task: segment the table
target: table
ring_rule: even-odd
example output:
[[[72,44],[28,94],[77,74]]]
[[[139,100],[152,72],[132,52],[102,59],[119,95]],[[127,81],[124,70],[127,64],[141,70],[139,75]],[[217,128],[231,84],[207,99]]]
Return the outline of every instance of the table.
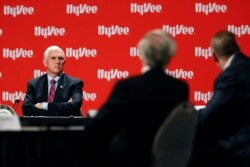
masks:
[[[82,131],[49,131],[29,131],[7,132],[0,132],[0,149],[1,147],[0,156],[0,166],[3,167],[58,167],[65,167],[63,166],[72,167],[83,167],[84,158],[83,154],[85,150],[84,148],[86,144],[84,141],[85,135]]]
[[[16,167],[20,166],[29,167],[55,167],[59,166],[62,167],[66,166],[71,167],[83,167],[84,158],[83,155],[86,154],[86,135],[83,130],[88,120],[87,118],[79,117],[36,117],[32,116],[30,117],[24,116],[19,119],[22,126],[21,131],[4,131],[0,132],[0,167]]]
[[[49,126],[47,127],[54,126],[82,126],[86,125],[87,121],[89,120],[88,118],[78,117],[61,117],[55,116],[51,117],[47,116],[21,116],[23,117],[19,117],[20,121],[22,126]]]

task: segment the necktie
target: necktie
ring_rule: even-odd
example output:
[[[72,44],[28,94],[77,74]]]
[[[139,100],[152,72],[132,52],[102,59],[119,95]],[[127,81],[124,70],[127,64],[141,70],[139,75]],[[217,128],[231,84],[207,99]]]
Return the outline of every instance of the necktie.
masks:
[[[50,82],[51,85],[48,97],[48,103],[54,102],[53,101],[54,97],[56,88],[55,89],[55,84],[56,82],[53,78]]]

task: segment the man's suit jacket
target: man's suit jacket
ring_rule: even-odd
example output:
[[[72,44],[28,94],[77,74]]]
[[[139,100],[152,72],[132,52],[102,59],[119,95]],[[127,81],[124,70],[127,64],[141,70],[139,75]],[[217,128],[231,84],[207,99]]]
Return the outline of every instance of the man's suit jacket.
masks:
[[[187,84],[183,81],[180,81],[166,74],[162,69],[154,68],[141,75],[119,81],[115,86],[110,96],[104,105],[99,109],[97,116],[92,119],[86,127],[85,132],[89,138],[89,142],[94,144],[89,146],[96,160],[97,153],[101,153],[100,157],[104,159],[104,161],[108,159],[112,161],[112,165],[117,167],[122,166],[128,166],[145,167],[150,166],[151,152],[152,143],[157,130],[165,118],[172,110],[176,106],[180,103],[188,100],[188,93],[189,89]],[[89,166],[93,166],[93,161],[103,165],[103,161],[93,160]],[[100,151],[100,148],[109,149],[108,153]],[[89,151],[87,156],[91,156]],[[93,148],[97,147],[95,152]],[[109,148],[102,148],[106,146]]]
[[[80,110],[82,104],[82,100],[83,92],[82,94],[83,83],[82,81],[76,78],[71,77],[65,74],[62,74],[58,82],[57,88],[55,93],[54,100],[52,103],[48,103],[48,112],[47,110],[37,109],[34,105],[37,103],[43,102],[47,102],[48,100],[48,83],[47,74],[46,74],[32,80],[28,82],[28,86],[26,95],[22,106],[23,114],[25,116],[68,116],[72,115],[77,116],[81,115]],[[72,102],[68,102],[68,100],[72,98]]]
[[[230,66],[221,73],[217,78],[214,85],[213,95],[206,108],[198,112],[198,118],[199,122],[196,141],[195,141],[193,157],[190,166],[197,166],[206,164],[209,166],[214,166],[218,165],[223,166],[235,166],[239,167],[244,166],[250,166],[250,59],[241,53],[237,53],[233,59]]]

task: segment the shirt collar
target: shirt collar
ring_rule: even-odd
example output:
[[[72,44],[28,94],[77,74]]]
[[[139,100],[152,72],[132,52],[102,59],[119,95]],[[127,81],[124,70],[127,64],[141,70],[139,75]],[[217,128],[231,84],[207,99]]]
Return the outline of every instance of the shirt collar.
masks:
[[[144,66],[143,67],[141,70],[142,73],[145,73],[151,69],[151,67],[146,65]]]
[[[62,74],[59,75],[54,78],[54,79],[56,82],[57,84]],[[50,84],[50,82],[53,78],[51,76],[47,75],[48,77],[48,81]]]
[[[223,70],[224,70],[230,66],[232,61],[235,56],[234,53],[233,55],[229,57],[229,58],[225,64],[223,68]]]

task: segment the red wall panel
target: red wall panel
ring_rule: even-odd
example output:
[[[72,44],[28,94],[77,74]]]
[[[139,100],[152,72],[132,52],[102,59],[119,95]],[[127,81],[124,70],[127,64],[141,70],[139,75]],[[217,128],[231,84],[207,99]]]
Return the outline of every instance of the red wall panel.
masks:
[[[176,54],[166,71],[178,78],[186,80],[190,86],[190,100],[196,105],[205,105],[211,96],[213,82],[219,71],[213,61],[211,53],[210,42],[211,37],[218,31],[224,29],[231,31],[235,34],[243,52],[250,55],[250,49],[248,45],[250,41],[250,25],[249,14],[250,6],[248,0],[235,1],[231,0],[224,1],[220,0],[214,1],[205,0],[201,1],[193,0],[184,1],[178,0],[173,1],[151,0],[144,1],[138,0],[126,0],[120,1],[110,0],[80,1],[76,0],[46,1],[39,0],[35,1],[29,0],[5,0],[0,2],[0,103],[12,106],[15,99],[20,99],[21,101],[17,110],[18,115],[22,115],[21,106],[26,90],[28,80],[38,76],[45,72],[42,62],[44,50],[51,45],[58,45],[66,52],[66,63],[64,72],[83,80],[85,84],[82,110],[86,116],[89,109],[97,109],[104,103],[117,79],[126,78],[140,73],[141,67],[140,59],[136,45],[145,32],[155,28],[160,28],[172,34],[177,43],[178,49]]]

